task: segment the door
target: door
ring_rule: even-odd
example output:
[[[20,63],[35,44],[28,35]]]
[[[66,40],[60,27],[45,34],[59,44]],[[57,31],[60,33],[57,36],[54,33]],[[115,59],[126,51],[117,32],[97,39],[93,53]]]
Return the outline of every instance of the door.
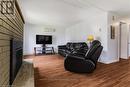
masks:
[[[128,33],[129,39],[128,44],[129,50],[128,48],[129,54],[129,59],[130,57],[130,24],[129,27],[129,35]]]
[[[126,59],[128,59],[128,27],[126,23],[122,23],[121,21],[120,25],[119,36],[119,41],[120,45],[119,49],[120,47],[119,52],[120,50],[119,54],[119,58]]]

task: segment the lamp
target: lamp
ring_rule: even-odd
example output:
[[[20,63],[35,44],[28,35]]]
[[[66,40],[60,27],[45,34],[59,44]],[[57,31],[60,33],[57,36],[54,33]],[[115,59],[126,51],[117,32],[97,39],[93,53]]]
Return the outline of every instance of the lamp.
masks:
[[[90,44],[90,46],[93,40],[94,40],[94,36],[93,35],[89,35],[87,39],[88,42],[89,40]]]

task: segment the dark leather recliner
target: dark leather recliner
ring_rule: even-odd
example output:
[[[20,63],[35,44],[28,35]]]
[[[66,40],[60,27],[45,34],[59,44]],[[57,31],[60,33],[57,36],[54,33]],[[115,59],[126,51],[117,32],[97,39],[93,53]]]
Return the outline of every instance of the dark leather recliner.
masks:
[[[79,55],[78,53],[74,53],[70,54],[67,56],[66,57],[65,61],[64,62],[64,66],[66,70],[79,73],[88,73],[92,72],[96,69],[96,65],[99,57],[102,51],[103,47],[102,47],[100,42],[98,40],[94,40],[96,41],[93,41],[91,46],[85,55]]]

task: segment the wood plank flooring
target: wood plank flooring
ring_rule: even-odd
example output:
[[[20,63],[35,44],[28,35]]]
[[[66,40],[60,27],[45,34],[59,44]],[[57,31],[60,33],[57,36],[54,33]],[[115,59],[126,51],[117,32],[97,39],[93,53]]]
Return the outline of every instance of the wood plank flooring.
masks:
[[[64,67],[64,58],[58,55],[51,55],[47,56],[39,56],[33,57],[34,59],[34,68],[35,80],[35,87],[130,87],[130,60],[122,60],[119,62],[111,64],[104,64],[98,63],[97,68],[93,73],[89,74],[86,73],[84,74],[73,73],[65,70]]]

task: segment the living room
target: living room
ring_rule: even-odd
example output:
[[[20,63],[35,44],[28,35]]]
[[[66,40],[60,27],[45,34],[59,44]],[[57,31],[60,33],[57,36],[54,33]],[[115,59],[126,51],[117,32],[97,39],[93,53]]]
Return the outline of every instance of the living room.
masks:
[[[103,47],[102,57],[99,60],[104,63],[110,63],[114,62],[119,61],[120,51],[118,46],[120,46],[119,40],[121,39],[120,35],[118,35],[121,31],[119,30],[120,26],[123,22],[127,24],[125,26],[129,27],[129,17],[123,16],[122,17],[123,13],[119,15],[118,12],[108,11],[104,11],[100,9],[90,5],[86,11],[86,7],[79,8],[77,4],[78,4],[78,1],[74,3],[72,2],[74,1],[67,1],[69,2],[62,0],[64,1],[58,1],[53,4],[55,2],[49,1],[47,1],[44,6],[44,2],[41,6],[44,10],[42,11],[39,9],[40,5],[39,2],[31,2],[32,4],[27,4],[30,3],[29,1],[25,2],[21,2],[23,6],[22,8],[24,16],[27,20],[26,19],[27,23],[24,26],[24,55],[33,55],[34,53],[34,47],[41,46],[36,44],[36,35],[51,35],[52,37],[52,44],[48,46],[50,46],[54,47],[55,51],[58,52],[58,45],[64,45],[68,42],[86,42],[88,43],[87,39],[89,35],[93,35],[94,39],[98,40],[102,43]],[[115,31],[115,39],[110,38],[112,34],[111,30],[111,26],[113,26],[116,28]],[[128,46],[123,49],[120,49],[127,53],[126,49],[129,48]],[[130,41],[123,40],[124,46],[128,44],[124,42],[128,42]],[[37,4],[35,5],[39,5],[39,7],[31,6],[35,3]],[[65,5],[65,7],[60,8],[61,4]],[[82,6],[83,2],[81,0],[81,2],[79,1]],[[127,27],[125,32],[129,31]],[[45,15],[45,16],[41,16],[41,14]],[[36,12],[34,13],[32,15],[32,12]],[[127,56],[123,57],[121,58],[127,58],[125,57]],[[125,54],[123,55],[127,55],[129,54]],[[52,16],[55,15],[57,16]]]
[[[129,60],[130,52],[130,17],[130,1],[128,0],[123,1],[115,0],[116,1],[111,0],[107,1],[108,0],[92,0],[94,1],[88,0],[39,0],[35,1],[31,0],[2,0],[0,3],[1,10],[0,19],[0,61],[0,80],[0,87],[16,86],[17,87],[80,87],[130,87],[129,79],[130,75],[129,73],[130,59]],[[10,5],[15,6],[15,11],[10,9]],[[15,13],[13,14],[7,14],[12,11]]]

